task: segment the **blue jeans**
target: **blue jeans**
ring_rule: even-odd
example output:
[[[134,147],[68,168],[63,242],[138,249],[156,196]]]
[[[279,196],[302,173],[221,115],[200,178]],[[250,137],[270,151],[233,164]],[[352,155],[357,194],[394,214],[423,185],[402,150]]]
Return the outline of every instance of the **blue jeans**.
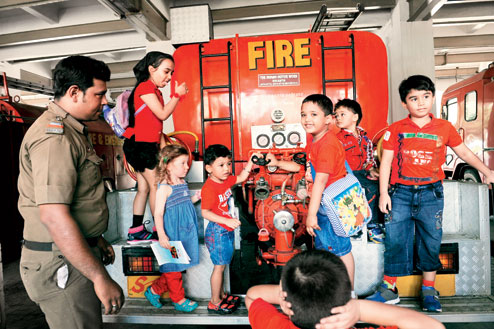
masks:
[[[210,255],[211,260],[214,265],[225,265],[230,264],[233,256],[234,248],[234,231],[229,231],[218,224],[214,222],[209,222],[206,229],[205,236],[205,243]]]
[[[442,226],[444,199],[442,182],[423,185],[407,185],[397,184],[392,187],[389,192],[392,204],[392,209],[389,214],[385,215],[386,236],[385,241],[384,264],[384,274],[390,276],[403,276],[412,274],[413,268],[414,244],[414,237],[417,256],[417,269],[428,272],[435,271],[442,267],[439,257],[442,235]]]
[[[314,230],[316,236],[314,240],[316,250],[325,250],[330,252],[339,257],[343,256],[351,252],[352,248],[351,242],[349,237],[341,237],[337,235],[334,231],[329,219],[323,210],[323,205],[321,205],[317,215],[318,220],[318,224],[321,230]]]

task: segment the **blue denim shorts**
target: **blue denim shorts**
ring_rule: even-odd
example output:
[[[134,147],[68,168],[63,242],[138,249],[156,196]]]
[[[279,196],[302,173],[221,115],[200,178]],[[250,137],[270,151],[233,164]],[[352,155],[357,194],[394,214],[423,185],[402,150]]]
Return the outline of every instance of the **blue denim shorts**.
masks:
[[[413,266],[414,250],[417,254],[417,269],[428,272],[435,271],[442,267],[439,257],[442,235],[442,225],[444,202],[444,197],[442,181],[425,185],[405,185],[397,184],[392,186],[389,192],[391,198],[392,208],[389,214],[385,215],[386,236],[385,241],[384,264],[384,274],[390,276],[403,276],[412,274]]]
[[[230,264],[233,256],[234,248],[234,231],[229,231],[218,224],[214,222],[209,222],[206,229],[205,236],[205,243],[210,255],[211,260],[214,265],[225,265]]]
[[[339,257],[343,256],[351,252],[352,248],[351,242],[349,237],[341,237],[337,235],[334,231],[329,219],[326,215],[323,209],[322,204],[317,214],[318,224],[321,230],[314,230],[316,236],[314,240],[316,249],[328,251]]]

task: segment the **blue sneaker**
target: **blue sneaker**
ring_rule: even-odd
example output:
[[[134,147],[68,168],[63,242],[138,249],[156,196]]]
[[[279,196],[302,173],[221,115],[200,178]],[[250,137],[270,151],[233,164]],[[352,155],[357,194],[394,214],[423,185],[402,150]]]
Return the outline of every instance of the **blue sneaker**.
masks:
[[[146,298],[151,304],[157,308],[161,308],[163,306],[160,301],[160,296],[157,294],[152,293],[150,285],[146,290],[144,294]]]
[[[387,288],[387,287],[384,283],[379,286],[377,291],[372,295],[366,298],[366,300],[369,300],[383,303],[388,304],[396,304],[400,302],[400,297],[399,299],[398,291],[396,287],[392,290]]]
[[[439,292],[433,287],[422,286],[422,289],[420,295],[421,299],[422,307],[423,310],[429,312],[442,312],[442,307],[439,301]]]

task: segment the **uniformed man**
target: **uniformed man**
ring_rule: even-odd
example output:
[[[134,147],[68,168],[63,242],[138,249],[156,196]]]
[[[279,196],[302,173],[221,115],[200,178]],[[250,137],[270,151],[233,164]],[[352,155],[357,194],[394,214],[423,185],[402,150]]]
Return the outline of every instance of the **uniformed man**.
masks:
[[[105,306],[105,314],[117,314],[124,302],[122,290],[118,284],[110,278],[102,262],[112,263],[114,259],[113,247],[101,236],[107,230],[108,212],[99,165],[102,161],[96,154],[89,140],[85,121],[97,120],[106,101],[106,82],[110,77],[110,71],[105,63],[83,56],[74,56],[63,59],[56,65],[53,75],[55,95],[47,110],[34,122],[24,137],[20,151],[20,173],[18,181],[19,197],[18,207],[25,221],[23,246],[20,264],[21,277],[30,298],[39,305],[45,316],[50,328],[102,328],[101,303]]]

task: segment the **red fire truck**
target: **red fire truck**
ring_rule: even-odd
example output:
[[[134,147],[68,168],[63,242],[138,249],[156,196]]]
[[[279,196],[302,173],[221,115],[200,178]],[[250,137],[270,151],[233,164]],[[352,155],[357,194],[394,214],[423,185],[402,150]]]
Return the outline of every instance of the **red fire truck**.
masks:
[[[464,142],[489,168],[494,169],[494,63],[491,63],[489,68],[469,78],[454,84],[445,90],[442,99],[442,106],[441,117],[449,121],[456,127]],[[445,172],[450,178],[477,182],[481,182],[484,178],[476,169],[463,162],[454,152],[448,150],[445,166]]]
[[[300,123],[300,108],[302,100],[309,94],[320,93],[328,95],[334,101],[345,98],[356,99],[363,107],[362,126],[376,143],[387,124],[388,82],[386,49],[378,35],[367,32],[334,32],[273,35],[212,40],[206,43],[180,46],[174,54],[176,64],[174,79],[187,82],[190,92],[179,104],[173,115],[174,128],[179,131],[189,131],[199,136],[201,155],[209,144],[222,143],[232,150],[235,172],[239,173],[252,152],[270,153],[287,160],[302,158],[306,135]],[[307,202],[297,196],[297,190],[302,184],[303,172],[292,174],[261,163],[242,188],[234,191],[240,210],[241,227],[235,231],[235,254],[225,278],[225,289],[237,294],[243,294],[249,286],[263,282],[276,282],[281,267],[296,253],[311,243],[304,231]],[[445,185],[446,200],[444,234],[441,256],[444,269],[438,275],[438,288],[441,292],[444,313],[436,316],[445,321],[455,322],[494,321],[494,302],[490,294],[489,220],[486,186],[447,181]],[[163,311],[157,312],[143,297],[144,289],[160,274],[150,246],[128,246],[125,234],[131,222],[133,193],[118,191],[107,195],[111,213],[109,230],[104,237],[113,242],[117,257],[116,263],[108,268],[111,276],[124,287],[128,298],[125,306],[119,315],[103,317],[105,322],[178,324],[220,324],[225,325],[248,324],[245,307],[231,315],[221,317],[208,315],[206,308],[210,293],[209,279],[212,267],[208,252],[203,243],[204,221],[199,215],[200,243],[200,264],[187,270],[184,276],[184,287],[188,296],[200,302],[198,310],[191,315],[177,314],[167,302]],[[352,240],[356,267],[355,288],[358,295],[370,294],[382,280],[384,245],[368,243],[365,233],[361,238]],[[400,278],[400,295],[417,296],[421,275]],[[191,184],[191,190],[200,189],[204,179],[202,161],[194,161],[190,170],[201,174],[196,184]],[[192,149],[197,141],[191,136],[185,135],[180,139]],[[415,298],[405,299],[403,304],[419,309]],[[478,220],[464,223],[465,214]]]

